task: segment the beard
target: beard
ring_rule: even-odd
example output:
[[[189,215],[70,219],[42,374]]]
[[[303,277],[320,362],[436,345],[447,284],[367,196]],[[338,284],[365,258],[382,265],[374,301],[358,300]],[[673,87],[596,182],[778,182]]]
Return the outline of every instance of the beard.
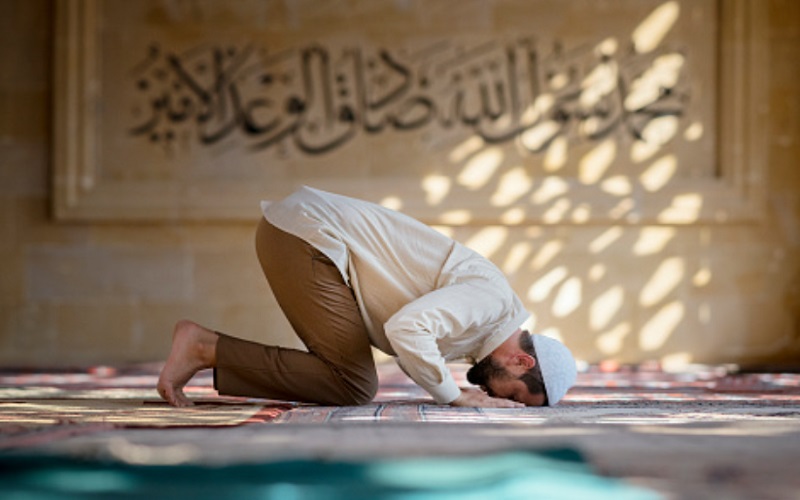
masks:
[[[503,367],[493,360],[491,356],[487,356],[479,362],[472,366],[467,373],[467,379],[471,384],[479,386],[486,386],[490,380],[496,377],[505,375],[506,371]]]

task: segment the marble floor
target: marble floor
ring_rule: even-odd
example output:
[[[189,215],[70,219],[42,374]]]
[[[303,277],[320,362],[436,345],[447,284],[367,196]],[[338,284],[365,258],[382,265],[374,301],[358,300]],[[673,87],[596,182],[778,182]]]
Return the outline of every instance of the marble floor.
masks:
[[[581,457],[595,474],[654,492],[656,498],[800,498],[800,373],[742,373],[725,366],[694,366],[678,373],[666,373],[657,366],[586,366],[579,375],[578,383],[562,403],[552,408],[500,409],[460,409],[437,405],[390,363],[380,367],[381,389],[372,405],[336,408],[254,399],[219,397],[213,389],[210,372],[201,373],[190,382],[187,393],[199,403],[193,409],[175,410],[162,403],[153,389],[159,366],[98,367],[69,371],[20,370],[0,372],[0,458],[55,456],[138,464],[235,464],[301,460],[332,462],[389,460],[429,457],[472,457],[519,451],[548,452],[567,449]],[[464,384],[464,367],[454,366],[454,375]]]

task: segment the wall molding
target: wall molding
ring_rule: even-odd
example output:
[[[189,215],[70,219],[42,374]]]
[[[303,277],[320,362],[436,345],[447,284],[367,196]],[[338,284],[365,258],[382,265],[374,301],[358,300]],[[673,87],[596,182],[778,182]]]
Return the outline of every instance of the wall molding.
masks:
[[[484,199],[466,194],[453,196],[446,206],[427,206],[419,196],[409,196],[401,209],[429,223],[470,224],[612,224],[633,225],[658,224],[747,224],[762,221],[765,211],[768,146],[768,34],[767,3],[744,0],[718,1],[719,29],[717,100],[718,119],[715,176],[677,179],[656,192],[648,192],[637,185],[627,197],[627,205],[616,208],[605,202],[593,207],[589,218],[553,217],[553,206],[522,202],[495,208]],[[101,50],[102,0],[56,0],[54,80],[53,213],[56,220],[68,222],[134,221],[251,220],[259,214],[250,200],[285,195],[293,186],[286,181],[265,188],[251,182],[199,180],[185,185],[148,180],[110,182],[100,174],[98,130],[103,126],[101,112],[104,96],[101,78]],[[389,177],[354,181],[331,178],[310,179],[317,187],[378,200],[387,196],[420,191],[418,182]],[[598,185],[585,185],[566,177],[570,197],[580,203],[608,197]],[[456,209],[468,210],[471,216],[461,219],[448,217]],[[539,184],[547,179],[534,179]]]

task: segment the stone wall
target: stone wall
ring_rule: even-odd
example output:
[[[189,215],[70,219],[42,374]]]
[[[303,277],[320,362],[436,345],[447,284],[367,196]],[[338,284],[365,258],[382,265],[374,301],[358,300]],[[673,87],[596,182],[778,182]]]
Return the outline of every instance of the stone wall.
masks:
[[[369,184],[388,174],[345,166],[348,184],[378,187],[364,195],[418,215],[492,259],[509,275],[511,282],[536,317],[532,329],[560,337],[585,361],[612,359],[627,363],[655,359],[679,366],[688,362],[796,362],[800,353],[800,185],[798,168],[800,5],[791,0],[769,0],[767,38],[748,41],[770,59],[763,79],[769,102],[755,104],[768,137],[762,169],[744,170],[741,196],[754,200],[755,216],[724,211],[711,193],[698,196],[688,186],[714,175],[737,182],[737,174],[727,177],[725,155],[712,151],[690,169],[679,170],[682,184],[667,200],[642,177],[633,180],[643,186],[607,205],[609,193],[628,192],[631,176],[614,164],[593,175],[576,160],[569,171],[548,171],[544,159],[522,174],[511,164],[501,164],[490,188],[473,190],[458,178],[479,160],[490,161],[493,148],[479,145],[451,170],[436,175],[412,161],[420,180],[429,179],[428,191],[380,192],[386,184]],[[138,362],[162,359],[168,347],[173,323],[184,316],[230,334],[261,341],[297,346],[261,275],[253,252],[252,231],[259,215],[224,218],[138,217],[89,218],[54,216],[54,172],[61,158],[54,158],[53,105],[55,7],[47,0],[9,0],[0,4],[0,169],[0,364],[8,366]],[[409,154],[401,141],[390,136],[357,146],[371,160]],[[447,200],[449,210],[425,208],[423,199],[442,178],[465,193]],[[519,185],[532,202],[520,212],[490,200],[504,184],[512,193]],[[582,150],[578,158],[609,151],[601,140]],[[705,138],[721,135],[725,123],[706,123]],[[644,162],[654,178],[667,164],[654,160]],[[289,157],[283,170],[308,168]],[[691,122],[682,123],[681,134],[691,136]],[[470,210],[466,220],[458,209],[461,200]],[[346,154],[326,161],[344,165]],[[733,148],[727,154],[753,157]],[[422,4],[394,2],[412,9]],[[505,2],[524,10],[525,2]]]

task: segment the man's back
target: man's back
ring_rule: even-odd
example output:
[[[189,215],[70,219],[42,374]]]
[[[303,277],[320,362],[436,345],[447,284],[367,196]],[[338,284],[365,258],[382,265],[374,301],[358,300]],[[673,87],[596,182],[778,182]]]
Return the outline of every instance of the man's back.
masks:
[[[278,228],[301,238],[322,252],[334,262],[345,280],[354,290],[373,341],[378,348],[391,352],[382,331],[384,322],[406,304],[439,287],[438,279],[443,268],[457,245],[454,241],[412,218],[379,205],[307,187],[303,187],[281,201],[262,205],[266,219]]]

